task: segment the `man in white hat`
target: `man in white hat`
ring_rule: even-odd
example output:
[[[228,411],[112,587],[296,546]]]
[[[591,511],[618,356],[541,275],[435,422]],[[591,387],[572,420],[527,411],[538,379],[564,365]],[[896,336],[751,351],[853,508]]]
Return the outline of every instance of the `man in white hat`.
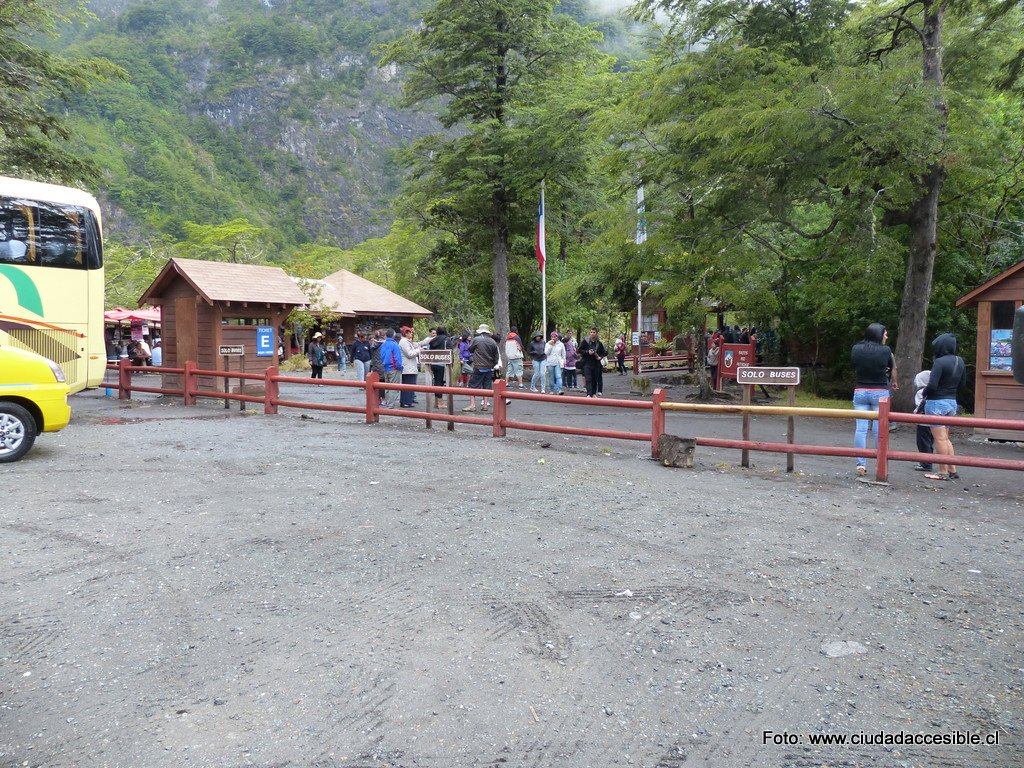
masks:
[[[492,389],[495,368],[499,366],[500,360],[500,355],[497,343],[492,336],[488,324],[481,324],[469,346],[472,370],[469,387],[475,389]],[[476,411],[475,396],[470,396],[469,406],[462,411]],[[482,406],[481,410],[485,411],[489,410],[489,399],[485,396],[481,396]]]
[[[323,334],[317,331],[313,336],[307,351],[307,357],[310,363],[312,371],[311,378],[316,379],[323,379],[323,369],[326,362],[326,346],[323,341]]]

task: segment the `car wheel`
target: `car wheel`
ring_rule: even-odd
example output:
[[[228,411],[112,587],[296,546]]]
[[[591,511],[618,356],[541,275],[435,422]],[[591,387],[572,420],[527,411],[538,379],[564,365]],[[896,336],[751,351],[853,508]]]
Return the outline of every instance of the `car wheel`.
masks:
[[[38,433],[35,421],[29,412],[23,407],[15,403],[5,402],[0,402],[0,463],[18,461],[32,446]]]

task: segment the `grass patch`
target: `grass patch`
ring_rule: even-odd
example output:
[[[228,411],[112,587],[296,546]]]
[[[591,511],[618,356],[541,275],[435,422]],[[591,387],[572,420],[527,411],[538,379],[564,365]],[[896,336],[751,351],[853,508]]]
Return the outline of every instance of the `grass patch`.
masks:
[[[808,391],[798,389],[796,393],[796,406],[803,407],[828,408],[848,410],[852,409],[852,397],[843,399],[839,398],[832,398],[820,396]]]

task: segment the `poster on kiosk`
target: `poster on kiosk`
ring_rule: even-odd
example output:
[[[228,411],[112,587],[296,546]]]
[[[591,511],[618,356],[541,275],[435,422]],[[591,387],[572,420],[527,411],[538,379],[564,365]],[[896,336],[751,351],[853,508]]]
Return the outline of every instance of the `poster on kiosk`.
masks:
[[[736,380],[736,370],[741,367],[756,366],[756,344],[731,344],[727,343],[722,345],[719,366],[719,379],[730,378]]]

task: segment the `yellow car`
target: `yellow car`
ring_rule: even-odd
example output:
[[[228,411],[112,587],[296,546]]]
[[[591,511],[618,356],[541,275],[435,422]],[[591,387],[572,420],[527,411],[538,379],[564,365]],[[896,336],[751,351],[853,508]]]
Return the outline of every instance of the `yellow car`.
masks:
[[[55,362],[34,353],[8,347],[0,347],[0,463],[17,461],[30,449],[39,433],[59,431],[69,423],[71,411],[67,401],[69,389],[63,370]]]

